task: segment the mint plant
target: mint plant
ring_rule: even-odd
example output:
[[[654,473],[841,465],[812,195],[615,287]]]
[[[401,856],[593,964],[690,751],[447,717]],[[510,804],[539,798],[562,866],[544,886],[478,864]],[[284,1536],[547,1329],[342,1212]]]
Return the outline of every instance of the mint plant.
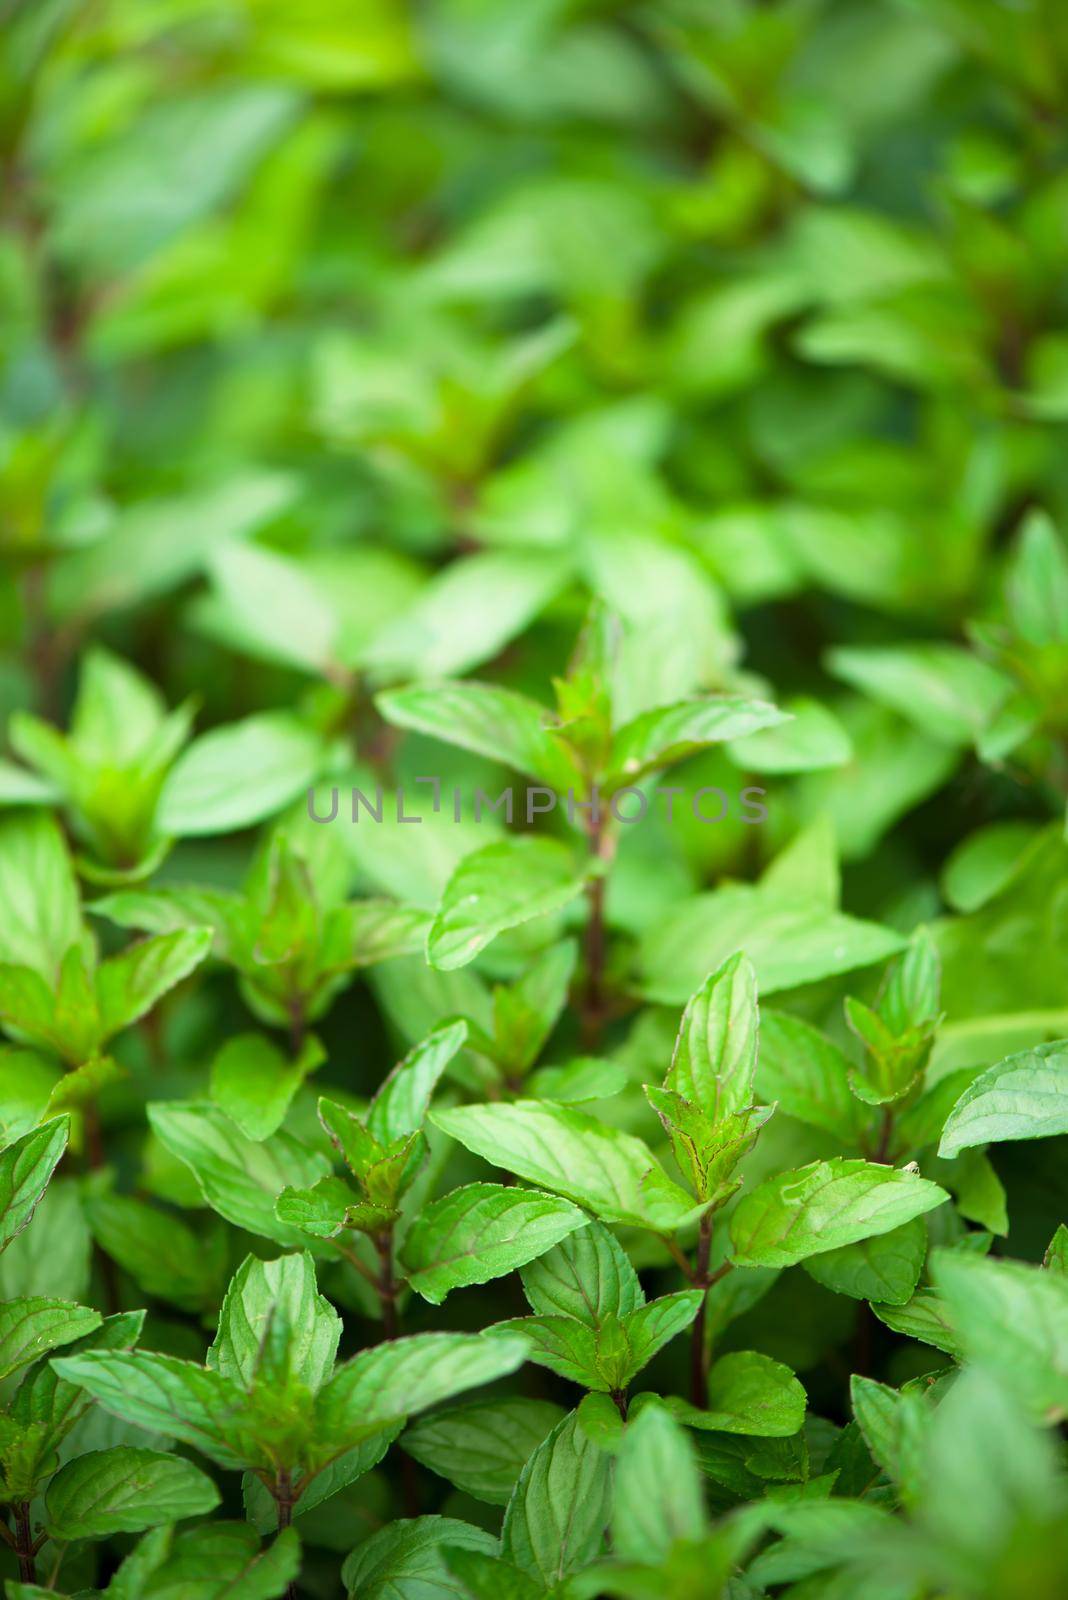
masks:
[[[1067,8],[1050,0],[419,1],[213,0],[208,4],[7,0],[0,41],[0,1590],[5,1600],[1055,1600],[1068,1595],[1068,585]]]

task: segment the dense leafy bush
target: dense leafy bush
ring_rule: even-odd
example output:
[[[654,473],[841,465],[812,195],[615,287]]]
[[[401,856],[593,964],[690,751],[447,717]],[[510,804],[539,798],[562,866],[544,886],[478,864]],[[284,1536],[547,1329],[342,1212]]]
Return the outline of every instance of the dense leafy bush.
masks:
[[[529,1599],[1058,1600],[1068,1591],[1068,1490],[1060,1426],[1068,1416],[1068,548],[1059,532],[1068,511],[1068,8],[1050,0],[39,0],[4,6],[0,666],[0,1380],[0,1570],[10,1600],[55,1593],[123,1600]]]

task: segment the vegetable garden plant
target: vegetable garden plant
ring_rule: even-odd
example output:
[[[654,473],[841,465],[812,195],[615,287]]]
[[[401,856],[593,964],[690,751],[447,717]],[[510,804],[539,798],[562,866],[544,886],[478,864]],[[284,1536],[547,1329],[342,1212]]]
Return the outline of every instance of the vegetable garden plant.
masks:
[[[1068,8],[1047,0],[96,0],[11,0],[0,39],[0,712],[0,1579],[7,1597],[127,1600],[1061,1600],[1068,1591],[1068,843],[1068,138]]]

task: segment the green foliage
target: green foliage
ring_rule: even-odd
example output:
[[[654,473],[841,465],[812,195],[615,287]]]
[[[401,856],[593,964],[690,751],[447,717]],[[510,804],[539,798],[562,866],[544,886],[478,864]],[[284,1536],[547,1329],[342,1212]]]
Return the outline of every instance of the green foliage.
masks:
[[[170,0],[8,0],[0,46],[0,1590],[22,1600],[1061,1600],[1068,1591],[1068,455],[1068,9],[1052,0]]]

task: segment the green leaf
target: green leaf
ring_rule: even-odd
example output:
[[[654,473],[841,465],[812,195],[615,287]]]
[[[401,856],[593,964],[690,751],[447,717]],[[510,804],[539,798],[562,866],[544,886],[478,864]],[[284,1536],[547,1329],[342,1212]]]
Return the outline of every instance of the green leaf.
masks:
[[[251,1141],[217,1108],[207,1104],[173,1102],[149,1104],[148,1115],[151,1127],[164,1146],[191,1171],[207,1203],[229,1222],[284,1245],[299,1248],[307,1239],[297,1228],[278,1221],[273,1206],[285,1186],[310,1187],[330,1170],[326,1158],[281,1131],[262,1141]]]
[[[351,1186],[342,1179],[329,1175],[307,1189],[285,1188],[275,1203],[275,1213],[280,1221],[316,1238],[327,1239],[333,1238],[345,1227],[351,1225],[350,1214],[362,1205],[360,1197]]]
[[[402,1438],[403,1449],[417,1461],[475,1498],[494,1505],[506,1505],[527,1459],[564,1417],[561,1408],[545,1400],[518,1398],[484,1402],[475,1402],[422,1418],[407,1429]]]
[[[107,1411],[129,1423],[191,1445],[223,1467],[264,1466],[268,1464],[247,1433],[243,1392],[238,1385],[218,1372],[169,1355],[140,1351],[89,1350],[85,1353],[56,1359],[53,1364],[59,1376],[81,1387]]]
[[[281,711],[262,713],[203,735],[188,747],[169,774],[159,800],[158,825],[165,833],[181,837],[235,831],[274,815],[313,785],[323,766],[326,752],[319,736],[296,717]]]
[[[255,1530],[246,1523],[212,1521],[179,1534],[171,1542],[167,1528],[145,1536],[120,1568],[107,1591],[108,1600],[199,1600],[280,1600],[300,1570],[300,1544],[294,1529],[283,1530],[268,1547],[262,1547]],[[167,1536],[167,1547],[153,1549],[149,1542],[161,1535]],[[142,1562],[145,1570],[143,1577],[137,1569]]]
[[[571,851],[557,840],[522,834],[488,846],[464,858],[451,875],[427,938],[427,956],[432,966],[448,971],[468,964],[500,933],[534,919],[562,909],[582,891],[584,876],[577,871]]]
[[[254,544],[228,541],[212,552],[208,566],[229,627],[261,657],[325,674],[333,663],[339,619],[327,599],[296,563]]]
[[[613,737],[606,790],[637,782],[646,773],[673,765],[707,746],[736,739],[788,721],[788,716],[767,702],[740,696],[721,695],[663,706],[642,713],[620,728]]]
[[[965,1149],[988,1143],[1055,1136],[1068,1131],[1068,1041],[1053,1041],[1008,1057],[976,1078],[960,1097],[945,1123],[938,1154],[950,1158]]]
[[[152,1009],[159,999],[200,965],[209,953],[212,942],[211,928],[199,928],[164,934],[135,943],[122,953],[103,962],[95,973],[103,1039],[129,1026]]]
[[[866,1377],[854,1374],[851,1380],[851,1397],[855,1416],[866,1444],[874,1460],[898,1487],[906,1503],[915,1503],[921,1491],[923,1462],[931,1412],[922,1393],[893,1389]]]
[[[727,749],[731,761],[744,770],[759,773],[792,773],[839,767],[849,761],[853,753],[852,742],[841,722],[827,707],[807,696],[783,701],[782,710],[790,720],[731,742]]]
[[[366,666],[394,678],[418,675],[434,679],[460,675],[497,655],[548,603],[567,581],[571,562],[556,552],[533,550],[489,550],[451,562],[425,586],[412,605],[381,631],[364,655]]]
[[[314,1265],[309,1254],[302,1253],[267,1262],[248,1256],[231,1279],[221,1311],[216,1339],[208,1353],[208,1366],[249,1388],[263,1365],[274,1383],[300,1383],[313,1392],[319,1390],[332,1372],[342,1325],[334,1308],[317,1290]]]
[[[892,930],[847,916],[814,899],[782,894],[769,886],[733,884],[684,900],[651,922],[640,938],[640,961],[646,997],[666,1005],[683,1004],[711,972],[737,952],[742,950],[753,964],[762,996],[882,961],[902,948],[904,941]]]
[[[750,962],[741,954],[733,956],[707,980],[686,1006],[665,1085],[717,1120],[746,1109],[752,1103],[757,1051],[758,1022],[756,976]]]
[[[569,1105],[580,1104],[612,1098],[628,1086],[630,1080],[625,1069],[616,1063],[591,1057],[581,1057],[565,1065],[542,1068],[531,1074],[525,1085],[532,1097]]]
[[[70,1128],[70,1116],[61,1116],[22,1136],[0,1154],[0,1251],[27,1226],[67,1145]]]
[[[1068,631],[1065,620],[1068,609],[1068,552],[1052,521],[1045,512],[1036,509],[1029,512],[1022,526],[1006,577],[1006,596],[1012,626],[1019,637],[1037,647],[1068,643]]]
[[[606,1374],[601,1361],[599,1332],[568,1316],[539,1316],[514,1318],[492,1326],[487,1332],[493,1336],[521,1335],[528,1342],[528,1359],[573,1382],[591,1390],[607,1393],[621,1385],[621,1355],[625,1360],[626,1346],[618,1324],[612,1324],[611,1347],[607,1352],[609,1370]]]
[[[38,1361],[22,1378],[11,1403],[10,1415],[27,1434],[36,1433],[43,1476],[53,1469],[48,1453],[55,1449],[92,1405],[92,1399],[78,1386],[58,1374],[52,1361],[45,1357]],[[103,1320],[94,1330],[75,1342],[68,1355],[96,1349],[121,1350],[134,1348],[146,1317],[143,1311],[116,1314]]]
[[[927,1229],[920,1216],[891,1231],[806,1258],[803,1264],[810,1276],[834,1292],[846,1294],[856,1299],[872,1300],[902,1306],[909,1301],[917,1285],[927,1252]]]
[[[790,1266],[814,1255],[887,1232],[940,1205],[948,1196],[939,1186],[907,1172],[861,1160],[834,1158],[771,1177],[741,1200],[733,1212],[730,1225],[731,1258],[740,1265]]]
[[[455,1190],[428,1205],[417,1217],[407,1235],[402,1258],[413,1288],[433,1304],[439,1304],[453,1288],[489,1281],[531,1261],[588,1221],[585,1214],[567,1200],[518,1188],[478,1182]]]
[[[76,880],[63,837],[55,821],[44,812],[27,810],[0,816],[0,903],[4,908],[0,937],[0,961],[28,966],[49,982],[54,980],[65,952],[81,938],[82,929]]]
[[[368,1537],[344,1561],[341,1577],[348,1594],[364,1600],[396,1600],[402,1596],[417,1600],[451,1600],[457,1591],[445,1558],[445,1551],[457,1548],[492,1555],[497,1549],[497,1540],[483,1530],[448,1516],[425,1516],[393,1523]]]
[[[699,1409],[672,1395],[666,1404],[678,1420],[699,1430],[768,1437],[789,1437],[797,1433],[804,1423],[806,1400],[804,1388],[789,1368],[758,1352],[744,1351],[725,1355],[713,1364],[709,1375],[707,1407]]]
[[[595,1222],[572,1234],[555,1247],[520,1272],[526,1297],[534,1312],[544,1316],[571,1317],[594,1329],[609,1316],[624,1319],[646,1303],[636,1270],[612,1233],[600,1223]]]
[[[316,1444],[332,1453],[338,1443],[350,1446],[377,1429],[432,1406],[442,1400],[515,1371],[526,1358],[527,1342],[518,1336],[491,1336],[441,1332],[414,1335],[367,1349],[339,1367],[315,1397]]]
[[[136,1198],[112,1194],[89,1195],[85,1202],[87,1218],[97,1243],[149,1294],[165,1299],[186,1310],[202,1310],[218,1301],[226,1262],[225,1241],[221,1228],[194,1230],[178,1218]]]
[[[664,1174],[643,1142],[578,1111],[531,1101],[518,1101],[512,1104],[471,1106],[433,1113],[434,1124],[490,1163],[506,1168],[525,1180],[565,1196],[605,1220],[671,1232],[698,1214],[700,1208]]]
[[[80,1538],[98,1539],[117,1533],[137,1532],[152,1526],[210,1512],[221,1500],[213,1481],[190,1462],[174,1456],[143,1449],[122,1447],[83,1454],[63,1466],[50,1482],[45,1500],[45,1526],[51,1538],[65,1543]]]
[[[884,647],[838,647],[828,653],[827,667],[836,676],[894,710],[932,739],[946,744],[972,744],[1007,694],[1009,683],[997,670],[964,649],[939,642]]]
[[[622,1381],[617,1387],[626,1387],[659,1350],[692,1324],[704,1299],[703,1290],[689,1289],[660,1297],[633,1311],[622,1323],[629,1352]]]
[[[430,736],[504,764],[560,792],[580,785],[579,772],[560,739],[549,731],[553,720],[552,712],[526,697],[495,685],[472,682],[445,681],[434,683],[422,683],[377,695],[376,705],[387,722]]]
[[[1042,1420],[1057,1421],[1068,1415],[1068,1281],[1061,1275],[1022,1263],[984,1258],[964,1252],[943,1249],[933,1253],[932,1276],[945,1301],[949,1318],[967,1358],[995,1372]]]
[[[270,1040],[261,1034],[243,1033],[227,1040],[212,1062],[210,1086],[212,1098],[250,1140],[262,1140],[277,1131],[295,1094],[309,1073],[325,1059],[317,1040],[307,1039],[297,1059],[292,1061]]]
[[[943,1550],[974,1593],[997,1593],[1001,1573],[1010,1573],[1020,1562],[1019,1550],[1041,1548],[1056,1559],[1046,1530],[1062,1523],[1064,1512],[1064,1489],[1056,1450],[1048,1434],[1032,1426],[1014,1394],[985,1370],[972,1369],[963,1373],[938,1406],[931,1425],[918,1508],[919,1527]]]
[[[971,834],[951,851],[942,870],[940,886],[944,898],[954,910],[965,913],[975,911],[992,899],[1010,883],[1040,833],[1038,826],[1033,822],[1009,821],[987,825]]]
[[[31,1297],[6,1301],[0,1308],[0,1379],[37,1360],[45,1352],[82,1338],[100,1325],[102,1317],[96,1310],[61,1300],[43,1297]]]
[[[536,1449],[523,1468],[505,1513],[501,1539],[502,1554],[522,1571],[527,1572],[549,1588],[587,1564],[598,1554],[610,1514],[611,1496],[610,1457],[588,1438],[579,1425],[576,1412],[568,1415]]]
[[[919,1288],[903,1307],[872,1302],[872,1309],[882,1322],[894,1331],[930,1345],[956,1358],[960,1358],[962,1354],[960,1342],[950,1323],[947,1308],[941,1295],[929,1289]]]
[[[616,1464],[612,1518],[613,1550],[619,1557],[660,1565],[678,1540],[700,1540],[708,1530],[701,1477],[695,1452],[685,1432],[660,1405],[649,1404],[626,1426]]]
[[[762,1013],[760,1049],[756,1072],[756,1089],[762,1101],[777,1103],[781,1113],[827,1132],[850,1145],[856,1145],[864,1130],[866,1116],[849,1089],[850,1062],[832,1041],[809,1024],[789,1014],[765,1009]]]
[[[448,1570],[462,1586],[461,1590],[452,1589],[449,1594],[460,1593],[467,1600],[542,1600],[545,1592],[541,1584],[522,1572],[511,1563],[481,1551],[462,1549],[451,1546],[444,1549],[444,1559]]]
[[[376,1092],[368,1109],[366,1124],[370,1133],[384,1145],[422,1129],[433,1094],[445,1070],[462,1048],[467,1036],[466,1024],[460,1021],[449,1023],[436,1029],[412,1049],[389,1074]]]

